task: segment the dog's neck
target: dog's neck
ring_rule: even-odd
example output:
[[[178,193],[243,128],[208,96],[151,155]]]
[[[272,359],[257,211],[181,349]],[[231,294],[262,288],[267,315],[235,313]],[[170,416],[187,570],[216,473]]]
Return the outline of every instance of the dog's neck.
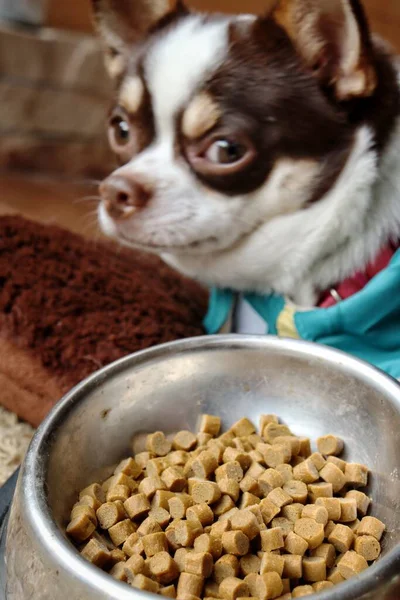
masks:
[[[315,304],[320,291],[332,286],[366,266],[389,240],[400,237],[400,120],[384,152],[380,157],[374,148],[372,131],[366,126],[361,127],[356,134],[353,148],[346,165],[332,189],[318,202],[304,210],[275,218],[263,224],[235,247],[223,252],[203,256],[165,255],[165,260],[184,273],[201,281],[207,285],[243,291],[255,291],[263,294],[273,292],[285,295],[299,305],[310,306]]]

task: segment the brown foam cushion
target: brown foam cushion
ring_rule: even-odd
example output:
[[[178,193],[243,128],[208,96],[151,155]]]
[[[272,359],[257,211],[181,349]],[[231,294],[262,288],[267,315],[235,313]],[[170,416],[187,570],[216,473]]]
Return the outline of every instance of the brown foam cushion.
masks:
[[[195,283],[180,276],[154,257],[118,248],[111,244],[89,241],[58,227],[42,225],[17,217],[0,217],[0,403],[36,427],[62,394],[97,369],[125,355],[157,344],[203,333],[202,322],[207,303],[207,292]]]

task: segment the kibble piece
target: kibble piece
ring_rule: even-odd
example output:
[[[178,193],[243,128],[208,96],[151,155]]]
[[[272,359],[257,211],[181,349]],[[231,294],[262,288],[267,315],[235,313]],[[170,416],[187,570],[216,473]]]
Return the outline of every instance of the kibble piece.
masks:
[[[280,472],[275,469],[269,468],[262,473],[258,478],[258,482],[265,496],[269,494],[272,491],[277,488],[282,488],[284,484],[284,480]]]
[[[310,459],[307,459],[302,462],[293,468],[293,479],[301,481],[307,484],[314,483],[319,479],[320,475],[317,469],[314,464]]]
[[[282,557],[284,561],[283,573],[283,577],[291,579],[300,579],[303,575],[303,559],[302,555],[289,554]]]
[[[247,536],[250,541],[254,539],[258,535],[260,531],[260,527],[256,516],[251,512],[247,510],[239,510],[231,519],[231,526],[232,530],[240,530]]]
[[[271,522],[273,518],[279,514],[280,510],[274,503],[266,498],[260,501],[259,507],[265,524],[267,525]]]
[[[300,518],[294,525],[294,532],[305,540],[308,544],[310,550],[314,549],[322,543],[324,538],[324,528],[322,524],[318,523],[314,520],[309,518]]]
[[[125,573],[125,561],[122,561],[117,563],[113,566],[109,572],[112,577],[118,581],[126,582],[127,581],[127,577]]]
[[[208,451],[202,451],[195,459],[192,464],[191,467],[196,478],[206,479],[218,468],[218,463],[214,455]]]
[[[308,543],[300,536],[293,532],[289,532],[284,542],[284,547],[286,551],[291,554],[296,555],[303,556],[308,549]]]
[[[145,553],[147,558],[150,558],[156,554],[160,552],[168,551],[168,545],[166,536],[164,532],[158,532],[146,535],[142,539]]]
[[[288,533],[293,531],[294,529],[294,523],[288,519],[284,517],[276,517],[272,520],[271,524],[272,528],[277,528],[281,529],[283,537],[285,538],[288,534]]]
[[[319,472],[327,462],[320,452],[314,452],[316,453],[312,453],[309,457],[309,461],[310,459],[316,467]]]
[[[218,441],[222,442],[225,446],[231,446],[234,438],[235,438],[235,433],[234,435],[233,431],[229,430],[222,434],[218,437]]]
[[[360,521],[358,518],[353,521],[348,523],[347,522],[347,526],[351,528],[354,534],[357,534],[359,525],[360,525]]]
[[[189,459],[189,453],[185,451],[181,450],[177,450],[172,452],[166,457],[170,466],[179,466],[184,467],[188,461]]]
[[[328,522],[329,518],[327,509],[323,505],[309,504],[304,506],[302,513],[302,518],[309,518],[314,519],[317,523],[321,523],[324,527]]]
[[[267,414],[263,415],[260,415],[259,420],[259,430],[262,432],[266,426],[270,423],[274,423],[278,424],[279,420],[277,416],[273,414]]]
[[[378,519],[374,517],[364,517],[361,521],[357,531],[357,535],[369,535],[373,537],[378,541],[380,541],[383,533],[385,530],[385,526],[383,522]]]
[[[172,447],[176,450],[180,450],[189,451],[196,447],[197,439],[195,435],[191,432],[186,430],[182,430],[177,433],[174,437],[172,443]]]
[[[146,475],[150,477],[156,477],[161,475],[162,471],[166,469],[169,466],[166,457],[160,457],[158,458],[150,459],[146,466]]]
[[[240,488],[243,493],[247,492],[260,498],[264,495],[262,490],[257,480],[250,476],[246,474],[243,478],[240,483]]]
[[[279,436],[273,440],[273,444],[279,444],[281,443],[285,444],[289,444],[291,451],[292,458],[298,455],[300,451],[300,440],[298,437],[291,435],[287,435],[285,436]]]
[[[262,551],[269,552],[280,549],[284,547],[284,539],[283,534],[281,528],[277,527],[260,532],[261,544]]]
[[[291,455],[290,448],[281,444],[273,445],[266,449],[265,453],[263,454],[265,462],[268,467],[274,468],[281,464],[285,463],[289,463],[291,459]]]
[[[326,579],[326,563],[322,557],[303,557],[303,577],[305,581],[313,583],[315,582],[322,581]]]
[[[332,568],[335,564],[336,554],[335,548],[332,544],[328,543],[323,543],[318,547],[311,551],[311,557],[318,557],[323,558],[328,568]]]
[[[274,599],[281,595],[283,590],[283,586],[281,577],[275,572],[265,573],[265,574],[256,576],[255,587],[255,596],[260,600],[267,600]]]
[[[329,498],[333,497],[333,487],[331,483],[324,482],[320,483],[308,484],[308,496],[311,502],[315,503],[317,499],[322,497],[325,498]]]
[[[366,561],[372,561],[376,560],[379,556],[381,552],[381,547],[379,541],[375,537],[367,535],[363,535],[361,536],[357,536],[354,543],[354,550],[363,557]]]
[[[229,577],[236,577],[239,573],[239,561],[237,557],[230,554],[226,554],[216,561],[214,568],[214,578],[217,584],[219,584],[225,579]]]
[[[186,478],[184,476],[182,470],[178,467],[169,467],[163,471],[161,475],[161,478],[168,490],[175,492],[182,492],[187,484]]]
[[[333,464],[339,468],[344,474],[345,470],[345,469],[347,462],[335,456],[328,456],[327,459],[327,463],[329,463]]]
[[[339,521],[343,523],[349,523],[355,521],[357,518],[357,504],[355,499],[351,498],[340,498],[341,513]]]
[[[306,437],[301,437],[299,438],[300,442],[300,448],[299,455],[306,458],[310,456],[311,454],[311,446],[310,439]]]
[[[267,442],[271,444],[273,443],[274,439],[280,436],[291,436],[292,434],[289,428],[285,425],[273,422],[268,422],[265,426],[262,431],[262,436],[265,440]]]
[[[247,471],[247,475],[251,476],[254,479],[258,480],[265,472],[266,471],[265,467],[256,460],[253,460],[253,461],[248,470]],[[262,454],[257,451],[252,451],[255,452],[261,457],[261,461],[264,462],[263,459]]]
[[[294,503],[283,507],[281,510],[281,516],[295,523],[299,518],[301,518],[304,505],[299,503]]]
[[[81,556],[93,564],[101,568],[105,567],[105,566],[110,560],[110,553],[107,548],[96,539],[91,539],[85,546],[81,552]]]
[[[203,578],[197,575],[189,573],[184,572],[180,574],[177,587],[177,597],[181,598],[183,594],[190,594],[199,598],[201,595],[204,581]]]
[[[174,585],[172,583],[171,585],[161,588],[160,587],[159,594],[165,597],[174,598],[175,600],[176,596],[176,590]]]
[[[312,586],[315,592],[316,593],[324,591],[333,587],[334,587],[334,584],[332,582],[328,581],[321,581],[313,584]]]
[[[348,484],[354,487],[365,487],[368,483],[368,475],[369,471],[367,467],[361,464],[353,463],[346,463],[345,470],[345,476]]]
[[[256,432],[255,428],[251,421],[247,418],[243,418],[238,421],[232,425],[231,429],[236,437],[244,437],[252,434]]]
[[[253,554],[247,554],[240,559],[240,571],[243,577],[245,577],[251,573],[255,573],[258,574],[260,570],[261,560],[257,555]]]
[[[190,520],[186,521],[182,520],[177,523],[174,529],[174,533],[176,541],[179,545],[185,547],[189,547],[193,546],[194,541],[197,537],[203,533],[203,530],[201,524],[198,520]]]
[[[276,469],[281,475],[284,481],[285,484],[293,479],[293,469],[291,465],[287,464],[277,465]]]
[[[252,461],[250,457],[247,453],[236,448],[231,447],[227,447],[224,451],[223,456],[223,462],[225,463],[235,461],[239,462],[243,470],[247,470],[250,466]]]
[[[166,486],[161,477],[157,476],[150,476],[144,478],[139,484],[138,489],[139,493],[143,493],[146,497],[150,499],[153,497],[157,490],[165,490]]]
[[[213,598],[219,598],[219,586],[215,581],[209,580],[205,583],[204,590],[204,597]]]
[[[97,522],[96,511],[92,508],[89,506],[78,503],[76,504],[75,504],[71,512],[70,519],[72,521],[76,518],[82,516],[80,515],[85,515],[93,522],[95,526],[97,526]]]
[[[108,530],[110,537],[115,546],[119,546],[123,544],[128,538],[132,533],[135,533],[135,527],[129,518],[119,522],[113,526]]]
[[[346,479],[344,474],[337,466],[332,463],[327,463],[320,472],[319,476],[325,481],[332,484],[334,494],[338,492],[343,488],[346,483]]]
[[[212,509],[205,503],[197,504],[192,506],[187,509],[186,513],[186,517],[189,521],[192,520],[198,520],[203,526],[212,524],[214,519],[214,515]]]
[[[129,517],[133,520],[138,519],[142,517],[148,513],[150,509],[150,504],[148,498],[144,494],[140,493],[132,496],[124,502],[124,508]]]
[[[81,501],[83,497],[87,496],[91,497],[101,503],[104,503],[106,500],[105,493],[101,486],[97,483],[93,483],[82,490],[79,495],[79,500]]]
[[[327,539],[328,539],[330,535],[336,526],[336,524],[333,520],[329,520],[327,526],[326,524],[324,531],[326,540]]]
[[[297,598],[307,596],[313,594],[314,594],[314,590],[312,586],[310,585],[302,585],[304,586],[299,586],[295,587],[292,591],[292,598]]]
[[[354,551],[348,551],[341,559],[337,566],[340,573],[344,579],[348,579],[360,573],[367,568],[368,568],[368,564],[364,557]]]
[[[215,476],[217,483],[222,479],[232,479],[240,483],[243,477],[243,470],[240,464],[236,461],[231,461],[218,467],[215,471]]]
[[[354,539],[354,534],[352,530],[348,527],[341,524],[337,524],[329,535],[328,540],[335,547],[338,552],[346,552],[350,549]]]
[[[308,494],[308,490],[307,486],[303,481],[295,480],[291,480],[283,484],[283,490],[292,498],[293,502],[303,504],[307,501]]]
[[[343,451],[344,445],[343,440],[333,435],[327,435],[321,437],[317,439],[317,444],[318,450],[322,455],[329,456],[338,456]]]
[[[100,526],[103,529],[108,529],[120,521],[127,517],[122,502],[107,502],[102,505],[97,511],[96,515]]]
[[[174,560],[178,568],[179,572],[185,572],[186,555],[191,552],[192,552],[192,549],[184,548],[179,548],[175,551],[174,556]]]
[[[208,553],[212,555],[213,559],[216,560],[221,556],[222,552],[222,542],[221,538],[215,537],[205,533],[197,537],[194,541],[194,551],[199,552]]]
[[[154,458],[154,454],[146,451],[142,451],[144,452],[137,453],[135,456],[136,463],[143,469],[145,469],[149,460],[153,458]]]
[[[96,526],[92,519],[86,514],[81,514],[72,520],[68,525],[66,529],[67,534],[71,537],[77,542],[82,542],[88,539],[92,535],[96,528]]]
[[[136,554],[129,558],[124,564],[124,571],[127,582],[128,581],[132,586],[135,576],[139,574],[145,574],[146,566],[145,561],[142,556]]]
[[[352,498],[356,501],[358,514],[365,517],[371,501],[369,497],[364,493],[357,490],[351,490],[346,493],[346,498]]]
[[[230,496],[226,495],[223,495],[219,501],[215,504],[214,503],[213,508],[214,516],[219,517],[230,510],[236,506]]]
[[[206,446],[209,441],[213,439],[213,436],[207,433],[203,433],[201,432],[197,434],[197,441],[198,447]]]
[[[186,512],[189,507],[193,505],[193,501],[192,497],[187,494],[183,493],[181,494],[173,495],[168,501],[168,506],[170,515],[174,519],[182,519],[186,516]]]
[[[110,487],[107,493],[106,498],[107,502],[117,502],[115,501],[125,502],[129,498],[131,494],[131,490],[127,486],[123,485],[115,485]]]
[[[259,571],[261,575],[270,572],[274,572],[278,573],[281,578],[284,568],[284,561],[285,563],[284,557],[279,555],[280,554],[275,554],[271,552],[264,552],[263,556],[261,560],[260,569]]]
[[[345,581],[344,577],[341,575],[337,566],[336,566],[331,569],[330,569],[328,573],[327,580],[331,582],[335,585],[336,585],[344,581]]]
[[[276,488],[269,493],[267,497],[273,503],[280,508],[289,504],[293,503],[293,499],[284,489],[280,488]]]
[[[114,474],[122,473],[134,479],[136,479],[141,475],[142,471],[142,467],[138,464],[134,458],[131,457],[121,461],[114,471]]]
[[[223,533],[230,530],[231,528],[230,521],[228,520],[222,521],[220,520],[210,526],[210,531],[208,532],[212,537],[216,537],[221,538]],[[205,533],[207,533],[206,530]]]
[[[217,437],[219,434],[221,426],[221,421],[220,417],[212,415],[203,414],[200,422],[199,432],[203,433],[207,433],[213,436],[213,437]]]
[[[137,574],[134,578],[131,585],[134,587],[143,591],[147,591],[153,593],[157,593],[159,589],[159,584],[151,579],[142,574]]]
[[[163,432],[158,431],[148,435],[146,441],[146,449],[151,452],[157,456],[163,457],[167,455],[171,450],[172,445],[170,441],[166,438]]]
[[[144,553],[142,538],[135,532],[129,535],[129,536],[123,544],[122,549],[124,553],[128,556],[132,556],[134,554],[140,554]]]
[[[329,520],[336,521],[340,519],[341,511],[340,498],[328,498],[322,497],[316,499],[316,505],[324,507],[327,511]]]
[[[239,513],[239,509],[236,506],[234,507],[220,516],[219,517],[219,521],[222,521],[227,520],[229,523],[231,519],[238,511]]]
[[[127,558],[125,554],[121,549],[116,548],[112,550],[110,550],[110,563],[113,565],[126,560],[126,558]]]
[[[237,600],[237,598],[245,596],[249,596],[249,590],[247,584],[243,581],[235,577],[228,577],[222,581],[219,587],[219,591],[220,597],[226,600]]]
[[[214,564],[212,554],[205,552],[188,552],[185,557],[185,572],[192,573],[200,576],[204,578],[209,578],[212,572]]]
[[[239,499],[240,491],[240,487],[238,482],[233,479],[229,478],[220,479],[217,484],[222,494],[230,496],[235,503]]]
[[[161,528],[165,528],[168,524],[171,518],[171,517],[170,513],[166,510],[160,507],[158,508],[154,508],[149,511],[149,517],[151,518],[159,524]]]
[[[260,504],[261,501],[260,497],[256,496],[253,494],[249,492],[244,492],[242,495],[239,505],[239,509],[241,510]]]
[[[247,554],[249,550],[249,538],[241,531],[228,531],[222,534],[222,544],[224,549],[226,553],[231,554],[238,556],[243,556]]]
[[[153,519],[151,517],[147,517],[141,524],[138,528],[137,531],[138,535],[143,536],[150,535],[148,534],[161,532],[161,528],[159,524]]]
[[[80,495],[79,500],[79,505],[89,506],[91,508],[95,511],[97,511],[99,507],[100,507],[102,503],[100,501],[93,497],[88,495]]]
[[[222,493],[220,488],[217,483],[208,481],[194,483],[191,493],[194,502],[199,504],[204,503],[209,504],[213,504],[218,501],[221,497]]]
[[[173,492],[166,490],[157,490],[152,499],[151,504],[151,509],[160,507],[166,510],[170,509],[169,508],[169,500],[175,496]]]

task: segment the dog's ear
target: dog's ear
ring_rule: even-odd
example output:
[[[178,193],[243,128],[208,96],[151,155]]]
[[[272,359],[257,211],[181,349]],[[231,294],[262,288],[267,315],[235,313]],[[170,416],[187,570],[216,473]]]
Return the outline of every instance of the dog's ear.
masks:
[[[273,18],[286,32],[307,67],[312,70],[323,86],[331,86],[338,101],[344,101],[360,97],[368,97],[374,92],[376,85],[376,74],[373,64],[371,39],[366,16],[359,0],[277,0],[269,17]]]
[[[96,28],[106,48],[106,66],[111,76],[115,77],[123,71],[129,49],[136,43],[142,41],[153,27],[171,12],[178,12],[184,10],[183,4],[178,0],[177,4],[169,0],[92,0],[93,13]]]

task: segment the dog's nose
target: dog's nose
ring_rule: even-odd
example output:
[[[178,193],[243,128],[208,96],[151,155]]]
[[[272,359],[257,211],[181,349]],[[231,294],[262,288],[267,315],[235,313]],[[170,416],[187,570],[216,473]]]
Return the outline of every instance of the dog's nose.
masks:
[[[137,180],[120,175],[110,175],[100,186],[100,193],[104,202],[107,211],[111,217],[118,219],[126,218],[132,215],[136,210],[145,206],[151,198],[152,193],[149,187]]]

